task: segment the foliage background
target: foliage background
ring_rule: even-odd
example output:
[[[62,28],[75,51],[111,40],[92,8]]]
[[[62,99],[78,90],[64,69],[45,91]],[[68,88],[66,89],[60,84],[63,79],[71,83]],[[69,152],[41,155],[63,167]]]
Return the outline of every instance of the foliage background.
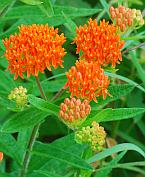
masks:
[[[2,127],[0,135],[0,150],[4,152],[7,156],[7,160],[0,165],[0,177],[5,170],[13,176],[17,170],[17,164],[11,160],[14,159],[19,159],[23,153],[27,143],[28,137],[31,131],[32,126],[37,123],[37,117],[40,122],[41,116],[43,121],[39,133],[39,141],[46,143],[51,142],[68,134],[68,128],[57,119],[57,115],[51,115],[49,111],[44,113],[39,113],[33,109],[27,110],[23,114],[13,112],[14,105],[7,101],[7,96],[13,88],[19,85],[23,85],[28,89],[28,93],[39,97],[39,90],[38,90],[33,77],[29,79],[13,81],[13,76],[6,70],[7,66],[7,60],[3,57],[4,47],[2,43],[2,39],[17,31],[17,27],[21,24],[44,23],[48,23],[50,26],[59,27],[60,32],[64,32],[67,38],[67,41],[64,47],[66,48],[67,54],[64,59],[64,68],[62,69],[52,70],[52,72],[46,72],[45,75],[40,74],[40,79],[49,101],[54,94],[60,90],[66,81],[65,72],[73,65],[78,57],[75,53],[75,46],[71,44],[74,33],[75,24],[78,25],[84,25],[90,17],[95,18],[99,21],[101,19],[111,20],[109,19],[108,12],[109,3],[116,5],[122,1],[106,1],[102,0],[98,1],[90,0],[52,0],[50,1],[44,0],[45,6],[38,7],[39,1],[35,0],[0,0],[0,52],[0,117],[0,126]],[[129,90],[127,96],[121,96],[121,98],[114,101],[109,100],[105,108],[130,108],[134,107],[145,108],[145,49],[143,45],[142,47],[123,56],[123,62],[117,66],[117,74],[128,78],[131,92]],[[103,122],[101,125],[105,127],[108,137],[114,138],[117,143],[129,142],[135,144],[145,151],[145,125],[144,112],[141,108],[142,113],[135,116],[130,119],[107,122]],[[49,171],[54,175],[56,173],[63,175],[68,173],[65,169],[65,165],[61,163],[61,169],[59,163],[51,158],[44,166],[45,158],[40,156],[34,156],[30,164],[30,176],[45,175],[41,173],[41,170],[49,167]],[[145,163],[138,164],[136,165],[128,166],[128,170],[126,170],[127,166],[122,167],[118,165],[118,168],[114,168],[110,175],[112,177],[140,177],[145,176]],[[129,39],[126,43],[126,48],[130,48],[143,42],[145,38],[145,24],[143,27],[134,31]],[[74,141],[67,139],[62,143],[54,142],[55,146],[80,156],[81,152],[81,146],[77,145],[73,148]],[[130,151],[124,156],[120,162],[123,163],[139,161],[143,160],[141,156],[134,151]],[[141,0],[135,1],[129,0],[123,2],[131,8],[141,9],[145,15],[145,1]],[[59,105],[64,98],[69,94],[65,92],[58,100],[53,103]],[[113,76],[112,82],[120,84],[127,83]],[[42,107],[32,98],[32,104],[43,111]],[[58,8],[58,5],[65,6],[74,7],[74,9],[64,8]],[[34,169],[40,169],[39,173],[31,174]],[[92,104],[93,108],[97,109],[98,105]],[[35,115],[36,119],[31,119],[31,114]],[[16,124],[16,123],[19,118],[21,126]],[[8,121],[14,118],[15,116],[16,122]],[[22,122],[23,117],[30,120]],[[135,81],[138,85],[133,84],[130,80]],[[36,149],[41,145],[38,143]],[[86,9],[81,11],[81,8],[85,8]],[[125,90],[130,88],[127,86]],[[101,11],[96,10],[101,8]],[[19,136],[16,132],[19,131]],[[141,168],[136,167],[139,165]],[[47,116],[47,119],[43,120]]]

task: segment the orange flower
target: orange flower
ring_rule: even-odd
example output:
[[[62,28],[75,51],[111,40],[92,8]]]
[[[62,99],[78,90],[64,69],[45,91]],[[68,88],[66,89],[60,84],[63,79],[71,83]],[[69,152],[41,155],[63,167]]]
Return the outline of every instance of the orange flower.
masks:
[[[74,66],[72,66],[70,70],[66,73],[68,80],[65,86],[65,88],[69,87],[69,92],[71,92],[71,97],[77,96],[75,97],[86,99],[90,101],[93,99],[93,100],[97,102],[96,97],[98,97],[101,95],[103,95],[104,100],[105,99],[107,94],[109,94],[107,90],[107,88],[110,82],[108,78],[108,76],[104,75],[104,70],[96,63],[92,62],[88,63],[88,62],[84,60],[79,60],[81,61],[76,61],[76,67]]]
[[[4,160],[3,159],[3,154],[4,153],[0,152],[0,161]]]
[[[65,38],[63,33],[60,35],[58,35],[58,29],[54,29],[53,27],[49,27],[46,23],[46,25],[37,25],[35,24],[31,25],[27,25],[29,26],[21,25],[19,28],[19,34],[11,35],[8,40],[8,38],[6,38],[3,42],[6,48],[5,55],[8,60],[9,66],[8,64],[8,68],[11,72],[11,73],[15,74],[14,78],[15,80],[19,76],[24,79],[23,74],[23,73],[27,72],[27,76],[28,78],[31,74],[38,77],[39,72],[43,73],[46,68],[50,70],[52,65],[56,69],[59,65],[63,68],[62,62],[63,62],[62,58],[64,57],[65,53],[64,48],[62,48],[63,43],[65,42]]]
[[[116,34],[117,30],[115,26],[114,25],[110,25],[104,20],[100,22],[100,25],[97,24],[96,20],[92,21],[92,19],[91,18],[88,22],[88,25],[85,24],[83,27],[81,25],[76,31],[77,35],[74,40],[74,44],[75,42],[77,46],[77,52],[78,54],[81,50],[83,53],[84,54],[80,57],[83,58],[84,58],[88,61],[95,61],[100,65],[112,64],[113,67],[115,67],[117,62],[118,64],[120,63],[119,60],[121,61],[122,60],[122,56],[120,50],[123,46],[124,45],[124,41],[120,41],[120,37]]]

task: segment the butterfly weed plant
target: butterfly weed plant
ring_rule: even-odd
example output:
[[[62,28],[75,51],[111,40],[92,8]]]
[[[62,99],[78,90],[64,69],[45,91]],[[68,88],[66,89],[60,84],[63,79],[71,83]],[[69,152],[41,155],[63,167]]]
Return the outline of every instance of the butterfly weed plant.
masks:
[[[80,8],[60,5],[58,1],[54,2],[49,0],[41,1],[24,0],[11,2],[2,0],[2,4],[0,7],[1,17],[0,32],[1,62],[0,103],[1,107],[0,130],[0,177],[47,177],[107,177],[108,175],[113,177],[116,173],[113,169],[117,167],[117,176],[128,176],[145,175],[144,171],[140,167],[144,167],[145,147],[143,143],[130,136],[130,132],[133,131],[133,127],[137,125],[141,134],[145,135],[144,124],[142,118],[145,111],[143,104],[138,101],[138,103],[129,104],[130,97],[134,103],[138,99],[140,100],[145,91],[144,84],[139,84],[131,78],[119,74],[131,68],[129,62],[134,64],[142,83],[145,82],[143,75],[144,71],[137,59],[140,55],[136,52],[139,48],[144,46],[144,42],[140,44],[139,40],[144,38],[144,34],[141,30],[144,26],[144,20],[141,11],[121,3],[109,4],[105,1],[101,1],[97,5],[103,9],[93,8]],[[135,154],[136,162],[131,157],[131,153]],[[133,94],[127,99],[125,96]],[[83,1],[79,1],[83,6]],[[77,21],[81,22],[80,26]],[[118,162],[122,159],[122,163]]]

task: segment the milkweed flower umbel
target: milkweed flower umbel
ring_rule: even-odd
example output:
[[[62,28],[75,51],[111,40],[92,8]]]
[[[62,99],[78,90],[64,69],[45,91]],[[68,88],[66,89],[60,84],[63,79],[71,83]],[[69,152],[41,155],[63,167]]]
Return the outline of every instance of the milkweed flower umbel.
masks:
[[[90,114],[91,108],[88,101],[86,100],[82,101],[79,99],[77,99],[73,97],[74,98],[66,98],[64,101],[64,103],[61,103],[60,108],[59,114],[59,118],[69,127],[73,129],[76,128],[82,124],[86,119],[89,114]]]
[[[38,76],[39,72],[43,73],[45,69],[51,70],[52,65],[55,69],[59,66],[63,67],[62,63],[63,63],[62,57],[63,58],[65,54],[65,50],[62,46],[66,39],[65,38],[63,32],[60,36],[58,33],[58,29],[54,29],[53,27],[49,27],[46,23],[46,25],[38,25],[34,24],[32,25],[21,25],[19,28],[19,33],[14,35],[10,35],[10,37],[3,40],[4,46],[6,47],[5,56],[8,60],[8,69],[15,75],[14,78],[15,80],[19,75],[23,80],[23,73],[27,72],[27,76],[28,78],[31,74],[34,76]]]
[[[128,27],[135,27],[142,26],[144,24],[144,20],[143,18],[140,10],[132,9],[125,7],[121,5],[120,5],[116,8],[115,9],[112,5],[110,8],[110,15],[112,19],[115,23],[118,28],[123,32],[127,30]]]
[[[3,159],[3,154],[4,153],[0,152],[0,161],[4,160]]]
[[[103,127],[99,126],[99,124],[94,121],[91,126],[83,127],[82,129],[75,132],[75,138],[76,142],[82,144],[80,143],[85,143],[89,144],[92,150],[95,151],[99,151],[103,150],[104,144],[105,144],[106,132],[105,132]]]
[[[107,94],[109,95],[107,88],[108,88],[110,82],[108,78],[109,77],[104,74],[104,71],[97,63],[91,62],[90,63],[84,60],[79,60],[81,61],[76,61],[76,66],[72,66],[70,69],[66,74],[68,80],[65,86],[65,88],[69,87],[69,92],[71,93],[71,97],[72,97],[76,96],[77,98],[86,99],[90,101],[93,100],[96,102],[97,102],[96,96],[97,97],[103,95],[104,100],[106,98]]]
[[[77,47],[77,52],[78,54],[81,50],[83,54],[82,54],[81,58],[85,58],[88,61],[94,61],[103,66],[107,64],[112,64],[113,67],[115,67],[117,63],[118,65],[122,59],[122,56],[120,51],[124,44],[124,41],[121,41],[119,35],[117,35],[117,29],[113,24],[111,25],[107,22],[104,21],[104,20],[100,22],[100,25],[97,24],[96,20],[89,19],[91,20],[88,21],[88,25],[80,26],[76,31],[77,34],[75,38],[74,39],[74,43],[76,43]]]

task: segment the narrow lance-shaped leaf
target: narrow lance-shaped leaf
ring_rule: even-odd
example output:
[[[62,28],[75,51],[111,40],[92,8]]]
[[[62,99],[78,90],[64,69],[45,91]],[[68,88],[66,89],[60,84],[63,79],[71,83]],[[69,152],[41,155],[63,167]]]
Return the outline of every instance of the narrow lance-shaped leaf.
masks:
[[[114,147],[110,148],[107,149],[102,152],[99,153],[95,155],[86,161],[89,163],[92,163],[107,157],[113,154],[118,152],[132,150],[137,152],[143,156],[144,158],[145,156],[145,152],[137,146],[135,144],[129,143],[124,143],[116,145]]]
[[[142,86],[135,82],[123,76],[116,74],[108,72],[105,72],[105,74],[111,77],[116,78],[117,78],[130,84],[133,85],[142,91],[145,92],[145,90]]]
[[[96,114],[94,117],[90,117],[84,122],[82,126],[83,126],[92,125],[90,124],[94,121],[99,122],[113,121],[126,119],[131,118],[132,118],[137,115],[145,112],[145,109],[143,108],[121,108],[115,109],[107,108],[109,109],[105,109]]]
[[[92,170],[93,168],[84,160],[74,154],[67,151],[65,151],[61,148],[59,148],[49,144],[45,144],[37,142],[35,145],[34,150],[33,149],[32,154],[39,156],[42,156],[50,158],[55,159],[64,163],[69,164],[69,165],[74,167],[83,169],[88,170]]]
[[[97,98],[98,102],[97,104],[93,102],[92,104],[91,102],[92,110],[96,110],[97,107],[97,110],[99,106],[99,108],[104,106],[109,103],[109,102],[114,101],[124,96],[125,96],[131,92],[134,88],[134,86],[129,84],[117,84],[115,85],[110,85],[108,89],[108,90],[111,95],[112,96],[107,96],[105,100],[102,98],[101,97]]]
[[[46,13],[43,12],[39,7],[35,6],[32,6],[27,5],[23,6],[20,6],[11,8],[11,10],[9,11],[5,17],[1,18],[1,20],[7,20],[14,19],[25,18],[29,17],[30,18],[38,17],[47,18]],[[73,18],[78,17],[87,16],[92,15],[99,12],[101,9],[77,8],[73,7],[61,6],[53,6],[54,14],[51,18],[58,17],[64,18],[62,14],[62,11],[69,17]],[[49,19],[48,17],[47,21]]]
[[[53,114],[57,116],[59,111],[59,106],[56,105],[52,103],[48,103],[50,102],[44,100],[40,98],[38,98],[33,95],[28,95],[28,100],[32,105],[38,109],[40,109],[42,111],[49,112],[47,113]]]
[[[28,108],[30,109],[26,109],[26,110],[13,115],[7,120],[4,122],[1,128],[1,132],[12,133],[18,132],[22,130],[26,129],[30,127],[32,127],[43,120],[49,115],[51,114],[47,112],[43,112],[35,108],[36,109],[32,108]]]
[[[38,5],[44,2],[41,1],[39,0],[19,0],[22,2],[29,5]]]
[[[125,151],[122,152],[118,155],[112,160],[104,167],[98,169],[95,175],[95,177],[99,177],[97,176],[102,177],[107,177],[112,170],[122,158],[125,154],[127,152]]]

